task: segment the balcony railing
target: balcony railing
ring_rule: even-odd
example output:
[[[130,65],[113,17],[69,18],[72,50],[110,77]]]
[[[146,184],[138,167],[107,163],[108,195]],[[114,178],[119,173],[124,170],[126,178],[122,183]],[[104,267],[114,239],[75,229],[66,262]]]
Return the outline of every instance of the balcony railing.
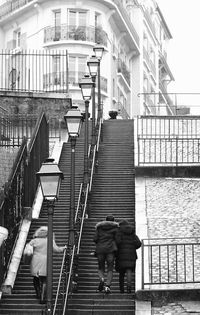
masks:
[[[0,6],[0,20],[4,17],[8,15],[14,11],[15,11],[20,8],[27,4],[28,3],[32,1],[33,0],[9,0],[11,1],[6,1],[5,3]]]
[[[127,68],[126,64],[119,58],[118,61],[118,69],[117,67],[118,73],[122,73],[122,74],[130,87],[130,73]]]
[[[147,51],[145,47],[143,47],[143,52],[144,58],[146,61],[152,72],[155,78],[156,74],[156,69],[155,65],[152,60],[151,61],[150,55]]]
[[[77,27],[73,25],[62,24],[60,27],[49,26],[44,29],[44,42],[46,43],[54,41],[74,40],[79,41],[87,41],[92,42],[99,43],[105,46],[107,46],[107,35],[105,31],[99,26],[100,27],[95,27],[81,26]]]
[[[0,51],[0,90],[7,91],[39,92],[68,92],[68,64],[67,51],[57,50],[44,50],[39,51],[35,50],[31,51],[21,50],[19,49],[9,50],[10,51],[4,50]]]
[[[79,71],[80,72],[74,71],[69,71],[69,84],[73,86],[78,86],[80,81],[83,77],[85,74],[85,72]],[[107,80],[106,78],[101,76],[100,78],[100,82],[101,90],[105,92],[106,94],[107,92]],[[97,87],[98,86],[98,82],[96,82]]]

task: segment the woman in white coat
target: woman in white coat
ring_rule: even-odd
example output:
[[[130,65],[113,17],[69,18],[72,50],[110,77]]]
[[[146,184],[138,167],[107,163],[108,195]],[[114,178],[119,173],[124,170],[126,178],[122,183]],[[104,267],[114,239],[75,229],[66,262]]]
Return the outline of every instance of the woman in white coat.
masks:
[[[38,229],[35,232],[32,239],[29,244],[33,247],[33,255],[31,260],[30,267],[31,274],[33,277],[33,282],[37,297],[38,298],[39,298],[41,303],[45,303],[46,288],[47,266],[47,236],[48,230],[47,226],[43,226]],[[55,237],[53,237],[53,252],[63,252],[66,248],[66,246],[58,247],[55,242]]]

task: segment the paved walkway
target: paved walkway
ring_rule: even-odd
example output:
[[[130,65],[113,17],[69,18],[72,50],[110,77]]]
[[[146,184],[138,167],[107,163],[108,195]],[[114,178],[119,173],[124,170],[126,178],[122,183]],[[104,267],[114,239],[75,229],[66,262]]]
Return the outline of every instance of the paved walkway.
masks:
[[[136,219],[137,224],[139,224],[137,231],[138,235],[142,238],[154,239],[157,238],[168,238],[167,243],[174,242],[169,238],[176,238],[176,243],[181,242],[188,242],[187,238],[191,238],[190,242],[200,242],[200,180],[196,179],[170,178],[145,178],[136,180],[136,205],[140,205]],[[194,301],[184,301],[177,301],[174,303],[168,303],[160,301],[159,304],[152,305],[151,314],[154,315],[166,314],[164,315],[185,314],[200,314],[200,302]],[[195,275],[199,274],[199,281],[200,279],[200,261],[199,257],[200,251],[200,246],[197,246],[195,255],[199,258],[196,261]],[[191,256],[188,251],[186,254],[186,264],[191,271]],[[200,288],[200,284],[188,284],[187,288]],[[180,285],[173,284],[170,288],[180,288]],[[156,258],[154,264],[155,270],[158,265],[156,267]],[[176,272],[175,268],[170,268],[170,270],[174,270]],[[166,269],[164,265],[162,269]],[[155,282],[156,280],[156,272],[155,274]],[[179,264],[181,267],[180,260],[179,260]],[[148,269],[146,274],[149,274]],[[157,272],[157,277],[160,275]],[[165,256],[163,252],[162,257]],[[173,261],[171,263],[173,266]]]

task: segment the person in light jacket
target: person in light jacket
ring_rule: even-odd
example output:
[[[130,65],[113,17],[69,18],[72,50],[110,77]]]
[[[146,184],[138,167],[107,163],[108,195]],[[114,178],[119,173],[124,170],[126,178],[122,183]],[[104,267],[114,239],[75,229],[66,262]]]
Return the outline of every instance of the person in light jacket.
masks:
[[[98,291],[100,292],[105,291],[105,293],[109,293],[111,292],[110,288],[112,280],[113,274],[114,263],[115,257],[115,253],[117,249],[116,244],[115,237],[118,227],[118,223],[114,221],[114,217],[112,215],[108,215],[110,216],[107,216],[105,221],[102,221],[96,224],[95,229],[95,234],[93,239],[96,244],[96,248],[95,252],[98,262],[98,273],[100,280],[99,286],[98,287]],[[107,264],[107,279],[106,284],[104,284],[105,278],[105,264]]]
[[[120,292],[124,294],[124,282],[125,274],[127,277],[127,293],[131,293],[132,274],[136,271],[135,270],[137,255],[136,250],[141,247],[141,242],[137,235],[135,233],[134,227],[126,220],[122,220],[119,224],[119,228],[116,235],[116,240],[118,249],[116,257],[116,263],[115,268],[119,273],[119,282]]]
[[[37,298],[41,300],[40,301],[41,303],[45,303],[46,293],[46,288],[47,266],[47,236],[48,230],[47,226],[43,226],[38,229],[35,232],[32,239],[29,244],[33,247],[33,254],[30,265],[30,270],[31,274],[33,277],[33,284],[36,292]],[[64,246],[60,247],[56,245],[54,234],[53,237],[53,252],[57,252],[59,253],[63,252],[66,247],[67,246]]]

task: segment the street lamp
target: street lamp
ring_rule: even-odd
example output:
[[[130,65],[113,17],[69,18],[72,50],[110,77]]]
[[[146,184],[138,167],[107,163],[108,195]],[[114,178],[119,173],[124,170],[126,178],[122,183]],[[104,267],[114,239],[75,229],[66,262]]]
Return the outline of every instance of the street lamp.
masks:
[[[83,99],[85,102],[85,133],[84,152],[84,188],[85,190],[88,183],[88,114],[89,102],[91,98],[92,88],[93,90],[94,84],[94,83],[89,75],[85,75],[81,80],[79,84],[79,86],[81,89]]]
[[[104,48],[101,44],[97,44],[97,45],[93,47],[93,50],[97,59],[99,60],[98,69],[98,114],[97,119],[99,120],[101,116],[104,116],[102,115],[101,102],[101,96],[100,79],[100,63],[105,49]]]
[[[48,201],[47,202],[48,208],[48,225],[47,248],[47,295],[46,293],[47,299],[47,306],[46,313],[50,315],[52,314],[52,293],[53,271],[53,222],[54,204],[58,197],[61,181],[64,178],[62,173],[59,168],[57,163],[54,163],[54,159],[49,158],[42,165],[40,169],[36,174],[36,176],[39,180],[44,200]]]
[[[75,216],[75,154],[76,138],[79,136],[80,132],[81,122],[82,116],[80,112],[80,110],[75,107],[74,108],[72,107],[67,113],[64,117],[64,118],[71,143],[71,170],[70,191],[70,203],[69,224],[69,240],[68,244],[71,250],[75,243],[75,220],[74,222]]]
[[[92,80],[92,81],[94,84],[92,91],[92,146],[93,148],[96,143],[95,132],[95,83],[98,70],[99,60],[95,57],[97,56],[91,56],[91,57],[87,63]]]

